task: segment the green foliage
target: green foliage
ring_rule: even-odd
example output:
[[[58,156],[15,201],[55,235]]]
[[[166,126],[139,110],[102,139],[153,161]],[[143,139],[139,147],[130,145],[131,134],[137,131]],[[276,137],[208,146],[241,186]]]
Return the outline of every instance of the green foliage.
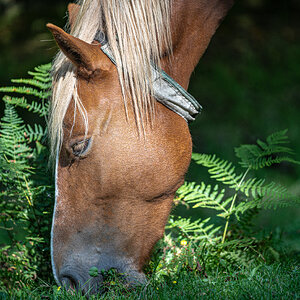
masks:
[[[285,186],[272,182],[266,183],[265,179],[253,177],[249,175],[259,168],[268,167],[275,163],[284,162],[300,163],[289,156],[294,152],[289,148],[281,144],[288,144],[287,129],[270,135],[265,142],[258,140],[256,145],[242,145],[234,150],[241,166],[247,169],[243,172],[237,172],[237,167],[233,163],[219,158],[215,155],[193,153],[192,158],[198,165],[206,168],[212,180],[216,181],[218,184],[213,185],[202,182],[198,185],[194,182],[186,183],[178,189],[177,196],[174,201],[176,205],[184,206],[190,209],[208,209],[212,217],[204,219],[195,219],[171,216],[166,228],[168,232],[165,236],[163,245],[164,252],[159,259],[164,262],[157,265],[161,266],[156,269],[156,276],[168,276],[181,273],[182,269],[196,272],[200,268],[202,272],[211,271],[216,268],[230,269],[234,267],[238,268],[251,266],[255,263],[264,262],[268,260],[278,260],[280,255],[275,249],[269,235],[258,238],[254,228],[253,220],[262,209],[278,208],[300,203],[299,197],[293,196]]]
[[[40,116],[46,116],[48,107],[44,100],[48,97],[51,84],[51,79],[49,75],[50,65],[46,65],[35,68],[36,73],[31,73],[34,79],[22,80],[13,80],[14,83],[28,84],[23,87],[1,87],[0,91],[7,92],[34,95],[33,99],[25,99],[24,96],[18,97],[4,96],[5,107],[4,114],[0,124],[0,200],[0,236],[7,241],[5,245],[1,241],[0,258],[1,265],[0,280],[0,286],[19,288],[31,285],[38,275],[41,278],[51,278],[49,258],[49,235],[53,196],[53,186],[47,168],[46,127],[40,124],[28,125],[18,115],[16,107],[20,107]],[[34,90],[31,86],[35,86]]]
[[[266,141],[257,140],[257,145],[243,145],[235,149],[236,155],[240,159],[240,163],[243,167],[252,169],[256,170],[260,168],[268,167],[276,163],[287,162],[295,163],[300,165],[300,162],[293,159],[286,155],[295,153],[288,147],[281,145],[290,143],[287,136],[287,129],[285,130],[274,133],[267,137]]]
[[[210,217],[204,219],[171,215],[166,227],[166,234],[145,270],[157,290],[163,282],[171,285],[175,282],[182,280],[183,276],[208,280],[215,270],[228,274],[234,270],[247,270],[250,266],[255,269],[260,262],[280,260],[280,254],[274,244],[274,238],[269,234],[258,235],[255,229],[255,218],[260,211],[267,208],[277,208],[299,203],[299,199],[291,194],[286,187],[273,182],[268,182],[255,173],[258,169],[282,162],[300,164],[292,157],[293,151],[286,145],[288,141],[286,130],[269,135],[265,142],[258,140],[256,145],[242,145],[234,150],[240,163],[236,166],[231,162],[219,158],[215,155],[201,154],[193,154],[192,159],[199,165],[206,168],[214,184],[187,182],[178,190],[174,201],[175,207],[185,207],[195,211],[204,209],[210,211]],[[54,196],[52,178],[47,169],[46,125],[44,120],[47,115],[49,104],[47,100],[51,83],[50,64],[35,68],[35,72],[28,72],[33,78],[13,80],[13,84],[20,84],[24,86],[2,87],[0,91],[12,94],[4,96],[5,110],[0,125],[0,193],[1,197],[0,210],[0,234],[7,242],[0,244],[0,288],[30,288],[40,279],[52,281],[49,252],[49,241],[53,200]],[[123,285],[121,276],[101,269],[106,293],[118,290],[123,294],[130,291]],[[25,124],[18,114],[19,109],[24,109],[40,119],[42,124]],[[54,297],[59,297],[66,293],[55,286],[52,293]],[[98,275],[98,268],[90,268],[90,276]]]
[[[91,269],[90,267],[89,274],[91,277],[97,277],[98,275],[98,268],[96,267],[92,267]]]
[[[30,79],[16,79],[10,80],[14,83],[18,83],[27,84],[27,86],[0,87],[0,92],[17,94],[21,94],[23,96],[19,97],[4,96],[3,99],[4,102],[20,107],[39,115],[40,116],[46,116],[48,112],[49,104],[47,100],[50,95],[50,89],[52,81],[49,72],[52,64],[47,64],[35,68],[35,72],[27,72],[34,78]],[[30,96],[34,96],[34,100],[28,100],[24,95]]]
[[[167,278],[163,281],[154,280],[152,279],[145,285],[137,286],[133,289],[115,280],[110,282],[111,286],[107,286],[106,293],[102,295],[92,295],[88,299],[116,299],[120,300],[133,299],[196,299],[228,299],[232,300],[239,299],[299,299],[300,295],[300,268],[293,263],[276,263],[269,266],[263,265],[251,268],[243,268],[229,272],[222,272],[216,269],[211,275],[206,276],[199,271],[198,273],[182,273],[178,276],[173,278]],[[25,288],[21,290],[12,290],[0,293],[0,299],[30,299],[34,300],[47,299],[63,299],[82,300],[87,298],[82,296],[81,292],[67,291],[62,288],[41,282],[39,286],[34,288]]]

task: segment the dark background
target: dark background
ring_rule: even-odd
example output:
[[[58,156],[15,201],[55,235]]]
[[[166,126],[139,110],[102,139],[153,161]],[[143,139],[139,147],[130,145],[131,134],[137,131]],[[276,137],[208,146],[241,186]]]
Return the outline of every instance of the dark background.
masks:
[[[216,33],[206,53],[199,63],[192,77],[189,90],[199,101],[204,108],[203,112],[191,126],[195,152],[206,153],[214,153],[225,159],[234,161],[234,147],[244,143],[254,143],[257,138],[264,139],[273,132],[288,128],[292,147],[296,152],[295,158],[300,159],[300,141],[299,137],[300,113],[300,2],[296,0],[243,0],[236,3]],[[31,0],[0,0],[0,86],[8,85],[11,78],[27,77],[26,72],[37,65],[50,62],[57,50],[52,38],[45,26],[48,21],[62,27],[66,22],[66,9],[68,1],[50,0],[37,1]],[[289,186],[291,192],[300,195],[300,168],[289,164],[283,164],[258,172],[261,177],[266,177],[269,182],[273,180]],[[279,225],[283,228],[291,226],[300,228],[299,207],[286,209],[275,212],[263,212],[258,222],[263,227],[270,227],[276,229]],[[210,181],[204,169],[200,169],[192,163],[186,179]],[[4,104],[0,103],[0,116]]]

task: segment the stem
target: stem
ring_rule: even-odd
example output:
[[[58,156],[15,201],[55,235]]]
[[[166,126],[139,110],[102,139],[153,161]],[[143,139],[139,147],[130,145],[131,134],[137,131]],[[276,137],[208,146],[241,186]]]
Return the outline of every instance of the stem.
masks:
[[[229,210],[229,214],[226,218],[226,222],[223,234],[222,241],[221,243],[223,244],[225,241],[227,233],[230,217],[236,200],[239,189],[244,180],[248,173],[250,169],[250,167],[248,167],[248,168],[243,175],[243,176],[240,181],[237,187],[237,189],[235,195],[234,194],[233,199]]]
[[[40,224],[38,218],[36,214],[35,208],[33,204],[32,198],[32,194],[29,187],[28,183],[25,176],[23,176],[26,186],[28,193],[29,196],[28,197],[25,192],[25,195],[26,197],[30,207],[32,210],[35,220],[37,224],[38,234],[39,232],[40,237],[42,237],[40,226]],[[31,201],[30,199],[31,197]]]

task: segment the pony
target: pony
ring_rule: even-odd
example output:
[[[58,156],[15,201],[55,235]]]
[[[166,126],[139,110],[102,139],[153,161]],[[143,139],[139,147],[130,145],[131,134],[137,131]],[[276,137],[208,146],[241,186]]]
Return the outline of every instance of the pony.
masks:
[[[187,89],[191,74],[207,47],[218,26],[232,5],[232,0],[83,0],[75,4],[69,4],[69,33],[52,24],[47,24],[60,50],[53,64],[53,87],[49,125],[49,132],[51,144],[51,155],[55,162],[55,204],[51,235],[51,254],[54,277],[59,285],[96,294],[101,289],[102,275],[91,277],[88,272],[92,266],[102,270],[116,269],[130,285],[147,281],[142,269],[149,258],[154,246],[164,233],[164,228],[170,212],[176,191],[182,184],[191,160],[192,142],[187,122],[183,117],[155,99],[155,89],[151,76],[154,65],[156,70],[163,70],[177,82],[181,89]],[[102,49],[104,39],[96,38],[103,35],[111,50],[111,58]]]

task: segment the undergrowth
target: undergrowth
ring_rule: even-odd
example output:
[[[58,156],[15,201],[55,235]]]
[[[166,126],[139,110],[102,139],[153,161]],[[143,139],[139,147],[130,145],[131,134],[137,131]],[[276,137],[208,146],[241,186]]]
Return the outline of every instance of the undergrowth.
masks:
[[[51,279],[49,245],[49,241],[53,200],[53,184],[47,168],[47,158],[48,154],[46,136],[46,127],[39,124],[30,125],[24,123],[17,111],[17,107],[27,110],[40,117],[44,125],[48,109],[49,89],[51,85],[51,79],[49,75],[50,64],[35,68],[35,72],[29,72],[31,79],[12,80],[13,83],[24,84],[26,86],[1,87],[0,91],[13,94],[4,96],[5,108],[4,114],[0,124],[0,211],[0,235],[1,239],[0,260],[0,287],[19,289],[30,286],[36,281],[38,277],[47,280]]]
[[[283,162],[300,164],[290,156],[294,154],[288,146],[287,129],[270,135],[265,141],[257,140],[257,144],[251,145],[245,145],[235,148],[235,152],[238,159],[239,169],[232,163],[212,155],[194,153],[191,158],[199,165],[206,168],[210,176],[217,184],[213,185],[202,182],[198,185],[194,182],[187,182],[180,187],[174,200],[175,205],[180,205],[192,209],[209,209],[214,216],[204,219],[198,218],[194,219],[171,215],[166,227],[167,231],[163,243],[163,253],[158,257],[162,262],[155,269],[156,276],[165,275],[172,273],[180,273],[184,270],[190,270],[204,274],[217,268],[229,269],[233,266],[240,268],[263,262],[279,261],[280,255],[276,249],[274,241],[270,235],[258,237],[253,223],[256,216],[264,209],[275,209],[299,204],[299,197],[291,194],[286,187],[274,182],[268,182],[264,179],[255,177],[255,170]]]
[[[259,285],[259,275],[261,286],[268,276],[260,268],[262,263],[272,263],[277,262],[278,270],[282,267],[278,264],[283,254],[276,246],[277,242],[271,234],[258,235],[255,229],[255,217],[264,209],[279,209],[286,206],[299,204],[299,197],[293,195],[282,185],[257,177],[256,170],[282,163],[300,164],[293,157],[293,152],[288,146],[287,129],[272,134],[263,141],[259,140],[253,145],[242,145],[234,150],[239,164],[233,163],[209,154],[193,154],[192,159],[202,168],[206,168],[214,184],[187,182],[178,190],[173,204],[176,208],[181,206],[194,211],[208,209],[213,217],[203,219],[199,218],[186,218],[172,214],[167,224],[165,237],[157,245],[150,262],[144,269],[150,281],[147,285],[135,291],[128,290],[118,282],[118,278],[106,280],[108,292],[121,298],[128,293],[140,297],[144,294],[148,297],[159,298],[193,297],[184,291],[186,285],[204,297],[234,298],[236,289],[241,287],[246,294]],[[47,160],[48,154],[45,117],[47,116],[49,91],[51,83],[49,64],[35,68],[35,72],[29,72],[31,79],[11,80],[17,86],[0,88],[0,92],[10,93],[2,98],[5,103],[4,115],[0,124],[0,208],[1,212],[0,217],[0,287],[5,297],[31,292],[33,296],[44,292],[58,299],[65,291],[59,287],[53,286],[49,253],[49,243],[52,209],[54,197],[52,177],[47,168]],[[40,124],[27,125],[19,115],[19,109],[25,109],[41,119]],[[290,277],[299,276],[299,269],[290,266]],[[220,290],[222,283],[233,288],[227,294]],[[281,289],[289,290],[289,284]],[[272,292],[263,291],[270,297]],[[243,280],[236,282],[235,277]],[[249,281],[249,276],[255,281]]]
[[[217,270],[212,274],[204,278],[192,273],[184,274],[175,278],[170,278],[170,280],[160,281],[150,279],[147,285],[142,286],[138,286],[133,289],[127,287],[116,281],[113,282],[110,287],[104,295],[91,296],[89,299],[189,299],[260,299],[299,299],[300,295],[300,268],[292,264],[282,264],[276,263],[269,266],[263,265],[252,269],[244,268],[235,271],[223,273]],[[69,292],[57,286],[44,282],[40,282],[39,286],[31,289],[27,288],[20,290],[11,291],[10,295],[4,292],[0,293],[0,299],[68,299],[76,300],[87,299],[78,292]]]

